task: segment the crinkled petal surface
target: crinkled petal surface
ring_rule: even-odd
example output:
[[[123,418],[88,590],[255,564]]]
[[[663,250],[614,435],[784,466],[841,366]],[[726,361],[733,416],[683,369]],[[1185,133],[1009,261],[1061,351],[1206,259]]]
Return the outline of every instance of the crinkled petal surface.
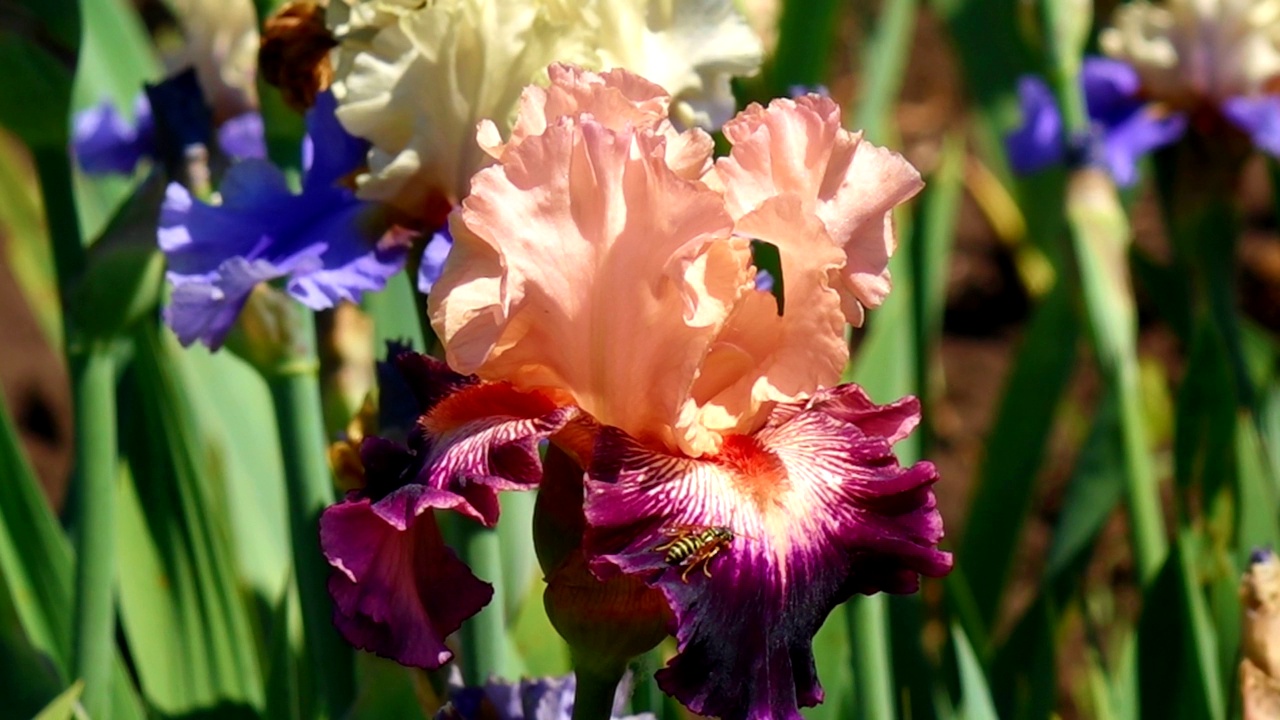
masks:
[[[736,106],[730,83],[731,77],[752,75],[759,69],[763,52],[761,42],[731,0],[623,0],[597,3],[602,22],[599,44],[605,65],[625,68],[656,83],[667,91],[674,100],[673,114],[683,126],[719,127],[733,115]]]
[[[774,99],[767,108],[752,105],[724,126],[725,136],[734,144],[730,155],[717,161],[716,172],[725,189],[726,204],[736,221],[751,217],[755,222],[737,231],[775,245],[783,257],[802,248],[790,249],[791,235],[765,234],[765,229],[781,229],[785,223],[760,211],[775,197],[792,198],[802,213],[815,215],[833,244],[845,253],[837,287],[848,322],[860,326],[864,309],[879,306],[891,288],[887,264],[897,245],[892,210],[916,194],[924,186],[919,174],[902,156],[865,141],[862,136],[842,129],[839,106],[829,98],[811,95],[795,99]],[[780,210],[789,207],[786,203],[773,205]]]
[[[373,142],[368,173],[360,179],[360,197],[386,202],[415,217],[437,196],[454,205],[466,194],[469,178],[488,160],[474,139],[476,123],[490,117],[506,132],[522,88],[544,76],[546,66],[553,61],[590,61],[596,55],[585,38],[589,27],[585,8],[548,0],[524,1],[442,0],[411,9],[404,7],[382,25],[361,52],[355,54],[347,67],[339,67],[334,89],[340,101],[339,120],[353,134]]]
[[[1227,118],[1250,136],[1257,147],[1274,157],[1280,158],[1280,94],[1262,96],[1230,98],[1223,105],[1223,111]]]
[[[485,383],[473,376],[461,376],[431,357],[404,350],[391,359],[417,401],[421,414],[408,443],[416,459],[411,472],[381,480],[370,473],[369,490],[374,493],[390,492],[375,504],[375,511],[390,518],[414,516],[428,506],[453,509],[491,527],[498,519],[497,491],[531,489],[541,479],[542,468],[537,444],[564,426],[578,412],[571,406],[562,406],[546,394],[519,392],[508,383]]]
[[[350,498],[326,509],[320,519],[321,545],[334,570],[328,586],[334,601],[334,623],[347,640],[358,647],[410,666],[435,669],[453,657],[444,642],[446,637],[489,602],[493,593],[492,586],[477,579],[444,543],[429,508],[409,517],[389,518],[378,512],[368,498]]]
[[[176,299],[183,287],[190,284],[200,292],[182,291],[185,303],[181,316],[203,328],[199,333],[179,332],[180,337],[198,339],[211,347],[219,347],[250,288],[242,288],[245,272],[227,278],[229,260],[237,258],[251,264],[263,279],[288,277],[287,289],[293,297],[314,310],[331,307],[341,300],[357,301],[363,292],[383,288],[387,279],[402,268],[407,249],[407,237],[394,233],[384,233],[375,207],[357,200],[349,189],[332,183],[343,171],[329,153],[338,153],[344,162],[359,162],[359,153],[352,153],[350,145],[333,138],[336,122],[316,119],[327,106],[317,103],[309,118],[311,128],[319,130],[321,154],[314,159],[302,194],[291,193],[282,172],[265,160],[244,160],[231,167],[220,186],[222,204],[212,206],[193,197],[177,183],[169,185],[161,213],[157,239],[166,256]],[[201,297],[221,310],[235,307],[228,322],[225,313],[203,323],[196,323]],[[244,293],[233,296],[231,287]]]
[[[1030,174],[1063,162],[1066,152],[1063,137],[1062,118],[1050,89],[1040,78],[1027,75],[1018,80],[1018,92],[1023,124],[1006,137],[1006,147],[1011,165],[1015,172],[1022,174]]]
[[[730,237],[734,227],[717,192],[681,177],[665,163],[666,138],[634,129],[614,131],[588,118],[560,118],[542,134],[506,148],[502,164],[481,171],[473,181],[472,192],[451,222],[454,249],[429,301],[431,319],[446,348],[449,366],[487,378],[511,380],[523,388],[550,388],[568,393],[577,406],[598,420],[643,437],[699,454],[707,449],[694,424],[690,391],[702,360],[738,298],[753,287],[748,242]]]
[[[782,406],[756,434],[728,437],[719,454],[695,459],[654,452],[615,429],[605,429],[596,448],[586,493],[587,548],[598,574],[634,573],[662,591],[674,612],[679,653],[657,676],[660,686],[696,712],[729,720],[799,718],[798,707],[814,705],[823,699],[812,656],[812,638],[831,610],[854,593],[916,591],[920,575],[941,576],[951,568],[951,556],[935,548],[944,532],[931,487],[938,474],[930,462],[900,468],[889,442],[905,434],[918,421],[918,404],[911,398],[889,406],[874,406],[859,388],[844,386],[816,394],[809,402]],[[730,528],[733,537],[702,563],[669,562],[663,543],[714,527]]]

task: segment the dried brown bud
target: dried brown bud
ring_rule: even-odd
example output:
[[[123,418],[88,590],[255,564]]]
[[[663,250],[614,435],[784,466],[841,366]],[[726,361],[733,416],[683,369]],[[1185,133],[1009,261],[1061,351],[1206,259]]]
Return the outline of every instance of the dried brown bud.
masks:
[[[259,68],[265,81],[279,89],[285,102],[295,110],[302,112],[313,105],[317,94],[328,88],[333,79],[334,72],[328,52],[338,44],[325,24],[325,10],[322,4],[305,0],[295,0],[282,6],[265,21],[259,53]]]

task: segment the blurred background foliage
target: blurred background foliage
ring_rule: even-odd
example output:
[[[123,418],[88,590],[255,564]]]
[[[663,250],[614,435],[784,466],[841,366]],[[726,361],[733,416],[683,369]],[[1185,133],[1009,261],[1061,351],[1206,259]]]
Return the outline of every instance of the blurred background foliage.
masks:
[[[1001,139],[1019,120],[1015,90],[1019,74],[1054,72],[1056,15],[1078,12],[1083,3],[983,0],[743,0],[760,18],[771,51],[761,74],[737,87],[743,102],[784,95],[794,86],[825,86],[871,139],[902,151],[926,176],[927,190],[898,218],[901,246],[892,264],[896,292],[851,339],[857,348],[848,374],[880,402],[915,393],[924,403],[926,429],[897,446],[903,460],[930,459],[941,468],[938,495],[957,569],[915,596],[858,598],[831,616],[815,642],[826,703],[804,712],[810,718],[1238,718],[1242,623],[1237,587],[1253,548],[1277,541],[1280,314],[1280,239],[1276,232],[1276,163],[1254,157],[1239,182],[1237,208],[1221,208],[1208,257],[1191,256],[1170,227],[1170,193],[1150,181],[1120,196],[1076,191],[1065,170],[1014,178]],[[132,178],[86,178],[68,159],[71,114],[109,97],[126,116],[142,83],[160,79],[175,8],[157,0],[0,0],[0,258],[0,381],[0,716],[66,718],[89,708],[110,718],[304,718],[335,715],[321,673],[305,659],[301,604],[294,580],[284,447],[276,428],[285,396],[233,354],[181,349],[158,320],[161,261],[153,243],[157,192],[144,168]],[[528,531],[533,497],[506,494],[500,536],[508,646],[492,667],[510,676],[566,673],[568,655],[546,619]],[[363,371],[385,339],[418,336],[408,278],[401,275],[385,293],[318,319],[327,436],[337,439],[360,400],[342,394],[343,377]],[[358,653],[349,717],[423,717],[439,687],[423,674]],[[97,373],[118,437],[79,437],[69,378]],[[84,648],[83,605],[95,579],[77,573],[77,553],[105,571],[107,644]],[[76,450],[102,458],[115,514],[95,518],[92,492],[69,480]],[[670,719],[689,716],[641,675],[633,705]],[[82,699],[77,667],[100,652],[109,692]],[[650,671],[674,648],[668,644],[641,663]],[[1091,16],[1104,23],[1112,4],[1102,1]]]

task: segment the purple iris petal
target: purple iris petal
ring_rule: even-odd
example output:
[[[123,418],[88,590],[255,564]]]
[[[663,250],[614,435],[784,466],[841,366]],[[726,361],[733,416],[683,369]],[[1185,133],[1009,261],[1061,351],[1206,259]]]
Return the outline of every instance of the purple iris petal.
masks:
[[[334,600],[334,624],[353,645],[410,666],[436,668],[453,657],[443,640],[491,600],[493,592],[492,586],[477,579],[445,544],[431,512],[390,521],[375,512],[368,498],[351,497],[325,510],[320,521],[321,542],[329,562],[335,569],[328,585]],[[449,588],[448,592],[433,591],[433,588]]]
[[[819,392],[809,402],[784,405],[752,436],[729,436],[719,454],[694,460],[648,449],[616,429],[606,428],[595,448],[586,493],[586,548],[602,578],[618,572],[636,575],[661,590],[674,613],[679,653],[656,677],[660,686],[698,713],[730,720],[799,719],[798,707],[815,705],[824,697],[814,666],[811,640],[831,610],[855,593],[916,591],[920,575],[941,576],[951,569],[951,556],[935,548],[944,533],[931,486],[938,474],[930,462],[902,469],[891,451],[892,440],[908,432],[918,421],[918,403],[910,399],[877,407],[855,385]],[[671,550],[673,541],[683,543],[681,552]]]
[[[135,123],[130,123],[122,117],[110,101],[105,101],[76,114],[73,123],[73,151],[82,169],[88,174],[131,174],[143,158],[154,159],[157,154],[155,125],[147,93],[139,93],[135,101]],[[218,128],[218,144],[224,154],[235,160],[266,157],[265,139],[262,116],[254,111],[232,118]]]
[[[306,186],[328,187],[336,183],[363,164],[369,146],[367,142],[348,133],[336,118],[337,102],[330,90],[317,94],[315,102],[307,116],[307,133],[303,143],[302,154]],[[317,154],[316,147],[323,149]]]
[[[363,292],[380,289],[403,265],[406,248],[397,236],[384,234],[375,206],[358,201],[350,188],[320,181],[326,177],[338,177],[338,167],[327,155],[330,148],[345,155],[345,144],[320,142],[322,151],[304,181],[302,194],[293,195],[282,172],[264,160],[245,160],[230,167],[220,187],[223,202],[215,207],[192,197],[182,185],[170,185],[161,213],[158,241],[168,260],[168,276],[177,296],[187,300],[181,308],[166,308],[166,319],[185,344],[199,340],[212,348],[219,348],[253,286],[242,283],[245,276],[226,277],[226,261],[237,257],[253,265],[256,275],[265,278],[287,278],[286,288],[296,299],[313,309],[329,308],[340,300],[357,300]],[[308,116],[308,131],[326,139],[331,133],[330,122],[317,107]],[[182,289],[194,283],[200,293]]]
[[[489,601],[493,590],[479,580],[441,544],[432,511],[450,508],[492,527],[498,518],[497,490],[531,488],[541,474],[537,443],[562,427],[572,416],[572,408],[557,408],[545,398],[519,392],[507,384],[490,384],[452,372],[443,363],[394,345],[383,378],[394,367],[402,382],[382,386],[382,393],[400,392],[415,401],[418,420],[406,444],[377,437],[365,438],[360,451],[366,486],[324,511],[321,520],[321,545],[335,571],[330,586],[335,602],[335,623],[351,643],[404,664],[428,668],[437,667],[451,657],[442,640]]]
[[[73,145],[74,153],[82,169],[89,174],[131,174],[141,159],[153,155],[155,138],[150,106],[144,93],[140,94],[135,103],[135,122],[131,123],[121,116],[111,101],[105,100],[76,114],[73,123]]]
[[[1249,134],[1257,147],[1274,157],[1280,157],[1280,93],[1256,97],[1233,97],[1223,103],[1222,110],[1225,116],[1242,130]]]
[[[424,249],[418,273],[418,290],[423,294],[429,293],[441,274],[453,244],[452,238],[446,226],[432,235]]]
[[[1062,162],[1065,156],[1062,119],[1050,89],[1041,79],[1031,76],[1023,76],[1018,83],[1018,92],[1023,120],[1021,127],[1006,137],[1006,143],[1009,160],[1015,172],[1022,174],[1032,173]]]
[[[1103,139],[1103,161],[1117,184],[1122,187],[1131,187],[1137,180],[1137,162],[1144,156],[1153,150],[1176,141],[1185,132],[1187,120],[1185,115],[1175,114],[1160,116],[1154,113],[1149,107],[1139,109],[1123,120],[1109,127]]]
[[[1140,77],[1130,65],[1113,59],[1092,57],[1085,59],[1080,77],[1092,131],[1089,135],[1064,142],[1062,118],[1051,91],[1043,81],[1029,75],[1019,80],[1019,92],[1024,124],[1006,139],[1011,164],[1016,172],[1026,174],[1068,161],[1100,164],[1105,166],[1119,185],[1128,186],[1137,181],[1137,161],[1152,150],[1175,141],[1185,132],[1186,118],[1180,114],[1162,114],[1140,98]]]
[[[249,112],[229,119],[218,128],[218,143],[224,154],[233,159],[263,159],[267,157],[264,126],[262,116],[256,112]]]
[[[1114,59],[1099,57],[1084,58],[1080,76],[1088,113],[1092,120],[1111,126],[1124,121],[1144,104],[1138,96],[1141,85],[1139,74],[1128,64]]]

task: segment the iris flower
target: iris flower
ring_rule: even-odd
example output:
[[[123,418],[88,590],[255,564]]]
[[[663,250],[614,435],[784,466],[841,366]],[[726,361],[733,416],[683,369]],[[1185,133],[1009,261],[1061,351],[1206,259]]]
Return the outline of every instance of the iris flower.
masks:
[[[352,190],[341,181],[361,163],[365,145],[344,132],[333,116],[335,104],[331,95],[321,95],[307,117],[307,136],[304,142],[304,175],[301,194],[292,193],[282,172],[266,160],[245,160],[231,167],[220,185],[221,205],[210,205],[196,198],[181,184],[169,184],[161,213],[157,240],[168,261],[168,278],[174,289],[164,317],[184,345],[199,340],[211,348],[219,348],[256,284],[284,278],[288,293],[308,307],[322,310],[341,300],[357,300],[363,292],[380,289],[404,265],[405,247],[402,236],[382,232],[384,225],[377,208],[356,199]]]
[[[1172,113],[1145,100],[1140,93],[1140,79],[1136,71],[1126,63],[1106,58],[1085,58],[1080,79],[1091,126],[1089,135],[1079,138],[1065,138],[1062,117],[1051,90],[1042,79],[1030,75],[1020,78],[1018,89],[1024,123],[1006,139],[1009,157],[1015,172],[1029,174],[1056,165],[1084,162],[1105,167],[1119,185],[1127,187],[1137,182],[1137,162],[1152,150],[1176,141],[1186,129],[1186,116],[1182,113]]]
[[[447,364],[401,349],[392,360],[412,393],[383,390],[382,397],[411,395],[419,419],[404,439],[366,439],[362,448],[367,483],[322,517],[322,543],[333,566],[337,624],[354,643],[403,662],[432,668],[450,657],[443,640],[492,593],[443,550],[429,509],[452,509],[488,526],[499,519],[495,493],[568,479],[584,488],[576,510],[583,524],[577,558],[599,583],[627,577],[654,595],[679,651],[657,677],[660,686],[698,713],[729,718],[799,718],[797,708],[822,701],[810,643],[830,611],[855,593],[913,592],[921,575],[941,576],[951,568],[951,556],[936,549],[944,531],[931,487],[938,474],[930,462],[901,467],[891,450],[920,420],[914,397],[878,406],[858,386],[838,384],[849,355],[843,328],[881,303],[891,287],[886,263],[897,245],[891,212],[921,189],[920,175],[903,158],[843,129],[838,105],[816,94],[752,106],[723,126],[733,151],[713,162],[711,137],[699,129],[679,130],[668,115],[672,98],[660,87],[621,69],[600,74],[553,64],[550,88],[527,87],[506,140],[494,124],[482,123],[477,137],[495,163],[479,172],[449,227],[455,244],[429,299],[428,313],[445,349]],[[774,244],[781,259],[782,299],[757,288],[751,241]],[[550,441],[571,468],[541,467],[537,446]]]
[[[336,40],[334,90],[339,100],[338,118],[352,134],[370,140],[369,172],[359,178],[361,198],[388,203],[427,231],[439,226],[450,209],[466,195],[471,176],[491,160],[474,143],[475,123],[488,117],[507,133],[523,86],[545,80],[545,67],[554,60],[594,67],[624,66],[662,84],[675,97],[680,116],[686,123],[720,124],[735,108],[729,78],[754,73],[761,60],[760,44],[730,0],[592,0],[570,4],[551,0],[441,0],[429,3],[377,0],[330,3],[330,20]]]
[[[1130,64],[1139,76],[1141,93],[1145,98],[1171,109],[1208,119],[1219,115],[1251,138],[1257,147],[1280,158],[1280,0],[1169,0],[1160,6],[1140,1],[1118,7],[1111,26],[1100,34],[1100,45],[1107,55]]]

